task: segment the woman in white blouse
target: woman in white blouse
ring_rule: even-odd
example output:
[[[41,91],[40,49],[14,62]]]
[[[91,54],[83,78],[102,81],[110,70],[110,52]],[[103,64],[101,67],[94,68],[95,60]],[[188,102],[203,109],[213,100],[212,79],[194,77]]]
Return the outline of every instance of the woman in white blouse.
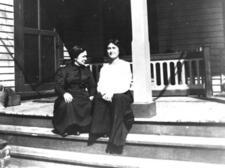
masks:
[[[107,153],[112,153],[121,154],[123,150],[123,146],[125,145],[126,137],[128,133],[131,128],[134,121],[134,117],[133,113],[131,109],[131,105],[133,101],[132,95],[130,91],[132,79],[132,75],[129,62],[127,62],[119,58],[120,50],[119,44],[119,40],[115,39],[110,39],[107,44],[107,52],[110,62],[103,65],[100,72],[100,76],[97,88],[98,93],[95,97],[94,102],[93,116],[92,123],[90,131],[89,140],[89,145],[93,144],[96,139],[102,136],[109,136],[109,141],[106,150]]]

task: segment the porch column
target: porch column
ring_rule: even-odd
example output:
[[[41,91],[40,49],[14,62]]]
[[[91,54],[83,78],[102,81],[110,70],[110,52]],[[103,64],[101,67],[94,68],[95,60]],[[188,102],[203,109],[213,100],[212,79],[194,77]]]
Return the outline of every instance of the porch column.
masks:
[[[152,102],[151,76],[150,67],[150,47],[148,31],[148,23],[147,4],[147,0],[130,0],[131,5],[132,27],[132,60],[133,66],[134,94],[134,103],[141,104],[147,104]]]

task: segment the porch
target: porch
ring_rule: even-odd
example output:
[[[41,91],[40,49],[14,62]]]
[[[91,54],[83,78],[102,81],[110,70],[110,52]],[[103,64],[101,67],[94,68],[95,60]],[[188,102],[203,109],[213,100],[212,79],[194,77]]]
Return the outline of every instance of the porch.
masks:
[[[138,115],[138,110],[134,112],[135,114],[135,121],[163,122],[192,123],[225,123],[225,95],[219,95],[221,96],[216,96],[209,98],[194,96],[189,96],[182,97],[184,96],[162,97],[154,97],[153,99],[156,103],[156,115],[149,118],[143,117],[143,118]],[[48,118],[53,116],[53,103],[56,97],[49,97],[51,98],[46,98],[26,100],[22,101],[21,105],[4,108],[4,106],[0,107],[0,114],[20,115],[27,116],[35,116],[46,117]]]
[[[125,164],[137,157],[142,158],[164,159],[196,162],[217,163],[225,163],[225,130],[225,115],[224,111],[225,103],[225,97],[212,97],[208,99],[196,96],[192,97],[181,97],[181,96],[193,94],[198,95],[210,95],[211,87],[209,62],[203,67],[202,61],[210,60],[196,57],[188,58],[174,57],[168,60],[155,58],[144,46],[150,46],[153,53],[182,50],[186,48],[194,48],[208,44],[213,49],[210,54],[212,69],[220,75],[223,71],[222,67],[224,60],[224,1],[204,1],[204,6],[201,1],[189,2],[184,0],[165,3],[161,1],[151,1],[151,5],[141,7],[142,1],[137,0],[137,5],[132,1],[128,0],[116,1],[112,0],[106,1],[87,1],[90,5],[83,3],[85,1],[52,1],[53,5],[41,3],[47,1],[38,1],[35,10],[26,5],[24,0],[6,0],[0,6],[8,6],[2,10],[5,17],[1,18],[4,28],[1,33],[6,43],[0,44],[3,56],[0,61],[1,77],[0,82],[5,86],[14,88],[16,92],[29,94],[48,90],[54,87],[51,78],[59,65],[57,60],[65,56],[62,52],[62,42],[57,40],[58,35],[63,39],[63,43],[68,49],[74,44],[80,42],[86,44],[91,58],[103,59],[103,46],[105,39],[114,34],[120,37],[125,45],[125,49],[128,54],[133,54],[134,73],[136,85],[137,100],[144,102],[152,100],[151,91],[153,91],[153,99],[156,103],[156,115],[151,117],[140,117],[141,110],[135,109],[135,123],[127,140],[127,145],[123,156],[131,157]],[[87,135],[75,136],[63,138],[51,133],[52,126],[51,121],[54,98],[43,98],[36,100],[24,100],[20,106],[4,108],[0,106],[0,135],[14,147],[12,153],[15,158],[30,158],[53,162],[72,164],[80,164],[100,166],[113,166],[114,162],[100,164],[95,162],[105,160],[94,156],[90,156],[94,153],[103,154],[107,139],[100,139],[95,147],[86,147]],[[74,155],[75,152],[81,152],[94,159],[91,161],[84,161]],[[45,151],[42,156],[39,152],[39,148],[52,149],[55,155],[62,156],[59,158]],[[62,157],[65,151],[72,151],[73,159]],[[26,14],[26,11],[30,13],[38,12],[36,21],[32,15]],[[57,18],[54,29],[49,22]],[[162,95],[166,96],[171,95],[180,95],[180,97],[157,97]],[[54,12],[50,8],[61,12],[56,18]],[[146,18],[147,7],[151,14]],[[151,37],[151,47],[149,44],[148,33]],[[33,21],[38,24],[36,28],[32,26]],[[150,159],[147,167],[153,163]],[[151,32],[146,32],[148,25]],[[31,73],[24,75],[24,70]],[[82,22],[75,18],[83,18]],[[96,65],[92,70],[100,68]],[[117,159],[113,156],[109,156],[113,160]],[[189,167],[199,167],[194,164]],[[113,12],[118,13],[115,18]],[[98,70],[94,76],[98,77]],[[9,1],[10,5],[3,4]],[[7,19],[13,22],[6,23]],[[48,19],[46,13],[50,12]],[[46,20],[41,20],[44,15]],[[39,65],[34,60],[39,60]],[[10,48],[5,50],[6,45]],[[140,32],[140,25],[143,25]],[[139,14],[139,10],[144,12]],[[5,25],[10,28],[5,29]],[[152,83],[151,88],[148,86]]]
[[[56,38],[55,40],[55,35],[59,36],[63,39],[64,47],[68,49],[72,46],[71,45],[82,41],[88,46],[87,48],[89,52],[90,58],[94,63],[98,60],[102,60],[104,56],[102,49],[103,44],[105,40],[110,36],[110,32],[113,34],[117,32],[121,32],[117,35],[121,38],[126,51],[125,53],[129,55],[129,59],[131,59],[131,49],[134,49],[136,45],[134,43],[138,44],[143,42],[142,39],[136,38],[132,39],[135,41],[131,41],[131,35],[133,32],[133,37],[139,36],[140,32],[133,29],[131,32],[131,27],[130,23],[132,19],[136,26],[138,26],[141,24],[138,24],[141,17],[137,17],[140,19],[135,19],[136,17],[131,17],[129,12],[125,12],[127,10],[122,10],[123,8],[128,10],[128,8],[132,10],[132,14],[136,13],[140,7],[133,5],[128,1],[121,5],[121,11],[116,10],[118,12],[118,16],[111,16],[112,9],[108,7],[114,7],[115,4],[108,4],[108,2],[102,1],[98,2],[101,4],[96,3],[95,6],[96,8],[90,13],[88,13],[91,17],[93,13],[96,13],[95,17],[100,18],[97,14],[101,13],[101,10],[104,8],[106,13],[109,18],[114,18],[115,20],[119,20],[124,17],[123,21],[127,23],[125,25],[129,27],[129,29],[124,27],[125,28],[120,29],[120,27],[113,27],[113,31],[109,30],[105,37],[101,29],[96,32],[92,30],[94,26],[86,26],[93,24],[95,19],[93,18],[89,20],[90,17],[84,18],[85,22],[84,23],[85,30],[83,32],[85,36],[83,37],[77,36],[81,33],[77,30],[72,30],[71,27],[76,27],[70,22],[75,19],[73,18],[76,10],[70,6],[76,6],[73,1],[69,2],[70,1],[64,2],[58,2],[52,1],[45,4],[43,0],[41,7],[39,6],[37,11],[46,11],[45,16],[48,16],[48,21],[55,20],[50,18],[55,18],[55,14],[57,13],[56,9],[61,8],[65,10],[60,10],[61,12],[56,15],[60,18],[60,24],[64,25],[64,27],[57,27],[58,20],[57,22],[50,26],[49,30],[43,30],[38,39],[44,38],[45,39],[46,33],[52,37],[48,40],[52,41],[54,41],[54,45],[51,46],[53,52],[49,54],[49,48],[44,48],[46,46],[48,39],[44,40],[43,44],[43,52],[33,52],[33,46],[31,47],[31,51],[25,50],[27,46],[21,47],[21,48],[15,48],[15,57],[11,50],[14,46],[14,43],[8,42],[9,37],[7,33],[4,37],[5,38],[1,38],[1,47],[5,50],[3,51],[9,55],[2,57],[0,68],[2,69],[0,83],[7,87],[10,87],[16,90],[19,94],[24,95],[34,95],[43,92],[43,93],[48,92],[48,89],[52,89],[54,86],[53,78],[55,70],[59,67],[59,59],[63,59],[68,58],[68,53],[63,52],[61,41],[58,45]],[[179,36],[175,33],[163,35],[163,39],[171,35],[171,41],[175,43],[170,45],[162,44],[160,46],[160,43],[165,40],[157,41],[155,36],[158,36],[157,33],[154,33],[156,29],[154,26],[158,18],[160,25],[165,22],[159,18],[156,17],[156,10],[158,6],[161,10],[160,2],[158,5],[153,2],[147,1],[149,2],[147,6],[145,4],[142,8],[146,10],[147,7],[152,13],[144,20],[148,20],[150,24],[146,23],[143,21],[145,26],[150,26],[150,32],[147,34],[143,29],[140,33],[148,37],[150,33],[154,40],[153,41],[150,37],[151,47],[148,43],[149,38],[144,40],[144,45],[142,45],[135,50],[137,52],[132,52],[135,57],[136,58],[132,58],[132,62],[136,67],[136,73],[133,67],[134,77],[134,83],[138,83],[138,87],[134,88],[134,92],[141,92],[147,95],[149,95],[147,99],[149,102],[151,98],[150,93],[153,90],[153,96],[160,96],[177,95],[181,96],[188,95],[205,95],[212,91],[211,86],[213,82],[212,79],[216,74],[216,78],[222,76],[221,73],[211,74],[207,72],[211,66],[213,71],[219,67],[212,64],[216,62],[212,62],[212,58],[222,58],[223,52],[216,49],[209,43],[206,43],[201,41],[192,44],[192,41],[182,44],[175,40],[172,40],[174,37],[175,39]],[[21,39],[21,43],[27,40],[29,45],[29,40],[33,39],[35,41],[37,40],[32,38],[34,34],[39,37],[39,28],[41,29],[40,24],[37,30],[28,26],[29,25],[24,26],[22,21],[23,15],[19,15],[18,11],[23,14],[25,13],[19,9],[20,3],[15,2],[15,4],[11,2],[9,6],[11,12],[15,12],[15,16],[21,16],[15,19],[19,19],[19,25],[24,28],[19,28],[19,31],[15,31],[15,36],[19,35],[19,38],[23,33],[25,37],[21,37]],[[201,47],[206,45],[212,49],[208,54],[209,59],[205,59],[203,52],[200,52],[195,56],[190,57],[186,55],[181,52],[176,52],[186,49],[194,49],[198,48],[200,50],[204,49]],[[102,18],[103,20],[99,19],[94,25],[98,28],[100,24],[103,28],[112,27],[109,25],[115,25],[114,23],[108,22]],[[216,82],[217,92],[220,92],[222,87],[221,87],[225,80],[221,77],[222,78],[218,78]],[[33,62],[26,59],[24,55],[32,55],[32,57],[39,61],[43,62],[43,68],[41,68],[42,62],[39,67],[35,60]],[[148,52],[144,54],[138,52],[145,49],[140,49],[144,46],[150,46],[152,53],[150,57]],[[149,60],[149,56],[151,60],[150,64],[150,68],[151,74],[150,74],[144,70],[141,70],[143,63],[149,71],[149,64],[144,61],[145,59]],[[80,11],[79,15],[83,13],[87,14],[87,9],[84,5]],[[166,29],[168,31],[165,25],[163,24],[159,31]],[[60,51],[59,53],[55,51],[59,44],[60,46]],[[45,63],[44,59],[47,59],[46,55],[48,55],[48,59],[49,63]],[[137,64],[137,60],[141,60],[144,62],[141,64]],[[166,21],[173,21],[173,18],[167,18]],[[98,65],[93,65],[96,66],[92,69],[99,69]],[[141,81],[136,79],[136,76],[141,77]],[[152,82],[151,90],[149,89],[150,81]],[[18,23],[16,22],[15,28],[18,29]],[[162,53],[172,51],[177,53]],[[142,86],[141,83],[146,83],[147,86]],[[28,22],[33,20],[25,17],[28,21]],[[93,41],[97,42],[98,40],[99,44],[95,43],[93,46]],[[146,91],[142,91],[143,87],[147,89]],[[122,55],[122,58],[124,58],[128,55]],[[27,62],[27,64],[23,66],[23,62]],[[51,67],[51,71],[47,71],[49,67]],[[183,6],[181,2],[174,10],[180,5]],[[54,4],[54,8],[52,8],[51,3]],[[46,76],[47,73],[42,72],[48,72],[51,73]],[[15,5],[15,9],[12,9],[13,5]],[[24,5],[24,9],[29,6]],[[201,7],[204,12],[205,7]],[[27,11],[33,12],[32,10],[30,11],[28,7]],[[16,66],[16,72],[13,71]],[[166,5],[174,5],[172,4],[163,4]],[[211,65],[206,66],[209,62]],[[24,73],[25,69],[28,74]],[[142,103],[147,101],[141,100]],[[127,15],[123,15],[124,11]],[[170,43],[169,39],[166,43]],[[219,54],[215,56],[215,52]],[[95,74],[96,78],[99,74]],[[51,10],[46,10],[49,9],[51,5]],[[219,8],[221,5],[217,4]],[[126,33],[130,34],[125,36]],[[34,70],[35,69],[38,71],[34,72]],[[169,30],[173,32],[173,29]],[[186,34],[182,33],[182,36]],[[20,51],[17,53],[17,49]],[[35,58],[39,56],[41,58]],[[53,66],[47,66],[51,64]],[[141,95],[139,99],[142,99]],[[153,18],[149,17],[152,15]],[[35,48],[41,48],[40,46],[38,47]],[[168,12],[167,10],[163,12]],[[41,17],[39,15],[39,20]],[[55,28],[52,30],[53,26]],[[80,3],[84,4],[81,1]],[[20,41],[19,39],[16,42]],[[76,39],[77,41],[73,41]],[[73,5],[69,4],[72,3]],[[45,25],[44,23],[41,24]],[[154,54],[159,53],[161,54]],[[40,68],[39,70],[36,69]],[[92,1],[89,2],[92,3]],[[159,13],[162,14],[162,12]],[[53,34],[54,38],[52,36]],[[167,46],[167,48],[164,47]],[[155,49],[158,48],[158,50]],[[98,73],[98,71],[95,72]],[[25,5],[25,0],[24,3]],[[185,38],[186,40],[186,35]],[[38,44],[39,45],[40,41]],[[153,42],[158,42],[156,43]],[[211,63],[210,61],[211,58]],[[52,77],[50,78],[47,77]]]
[[[168,163],[176,167],[184,166],[197,167],[201,166],[211,168],[224,166],[225,150],[225,145],[224,141],[225,135],[225,114],[224,110],[225,106],[225,97],[221,96],[208,99],[197,97],[164,97],[154,98],[157,108],[156,115],[150,118],[135,118],[135,122],[128,136],[125,148],[122,156],[108,155],[104,152],[105,146],[107,142],[107,138],[100,138],[94,146],[86,146],[88,134],[82,134],[78,136],[73,135],[63,138],[51,132],[52,128],[51,121],[54,97],[22,101],[22,105],[18,106],[5,108],[1,107],[0,112],[0,134],[3,139],[8,141],[11,147],[12,165],[26,164],[26,166],[35,164],[39,166],[42,164],[52,164],[54,163],[61,164],[86,166],[131,167],[148,167],[152,164],[160,164],[165,163],[164,167],[171,167],[166,164]],[[107,159],[95,159],[100,157]],[[141,111],[135,111],[135,116],[136,114]],[[126,163],[124,159],[130,160]],[[145,160],[144,162],[139,160]]]
[[[6,43],[9,37],[5,36],[1,45],[9,56],[3,60],[2,67],[4,70],[3,78],[1,78],[3,85],[14,88],[20,94],[36,94],[36,91],[51,89],[54,85],[52,77],[58,65],[58,60],[67,56],[62,50],[62,44],[57,42],[55,35],[59,35],[63,41],[65,48],[69,49],[73,44],[82,43],[86,44],[92,61],[103,60],[103,46],[105,39],[116,33],[121,39],[121,41],[125,48],[126,54],[130,55],[132,49],[137,52],[132,52],[134,68],[134,81],[138,86],[134,90],[141,93],[142,97],[145,93],[149,93],[149,83],[152,82],[153,96],[164,95],[176,95],[205,94],[204,90],[206,87],[205,69],[201,68],[203,59],[196,57],[186,60],[186,58],[161,59],[159,54],[152,54],[149,56],[149,51],[143,54],[139,51],[144,51],[143,46],[150,46],[152,53],[159,53],[171,51],[178,51],[189,48],[199,48],[200,46],[209,45],[212,49],[210,55],[211,63],[214,58],[220,58],[223,54],[209,43],[199,39],[197,43],[191,41],[197,37],[190,36],[186,37],[188,32],[181,35],[182,39],[190,39],[181,44],[176,38],[180,39],[180,34],[173,32],[177,29],[167,29],[166,25],[163,20],[173,23],[174,18],[170,18],[163,19],[160,17],[156,17],[157,11],[156,9],[164,9],[160,1],[158,4],[148,1],[148,5],[139,6],[130,4],[130,1],[122,2],[121,9],[115,8],[116,4],[112,4],[107,1],[100,1],[93,6],[87,5],[94,8],[87,13],[88,10],[82,1],[78,2],[82,5],[82,10],[77,12],[70,6],[79,6],[74,1],[60,2],[52,1],[46,4],[41,1],[37,11],[46,12],[42,15],[50,17],[46,20],[52,21],[59,16],[58,20],[46,30],[40,31],[45,24],[44,22],[36,28],[23,24],[23,19],[24,11],[18,7],[24,3],[15,1],[15,4],[10,4],[10,8],[11,12],[15,12],[16,26],[15,36],[19,39],[15,41],[15,58],[11,54],[10,47],[14,45],[13,43]],[[138,13],[139,9],[146,11],[146,8],[153,13],[148,14],[148,18],[142,19],[143,24],[139,24],[140,17],[130,16],[130,9],[133,14]],[[111,27],[116,24],[113,22],[107,22],[108,18],[113,18],[116,22],[120,23],[120,18],[125,24],[121,27]],[[141,31],[134,29],[135,26],[143,25],[150,27],[150,32]],[[74,16],[75,14],[85,20],[80,24],[73,25],[71,21],[75,21]],[[173,26],[178,27],[178,30],[192,30],[188,27],[180,27],[177,25],[185,25],[182,20],[180,24],[177,23]],[[150,38],[151,46],[148,43],[149,39],[138,39],[140,33],[146,37],[150,34],[152,38]],[[44,48],[49,40],[55,44],[50,46],[53,52],[49,53],[49,48]],[[33,39],[38,45],[29,49],[29,41]],[[151,62],[151,78],[149,78],[149,67],[145,60],[149,60],[150,56]],[[184,5],[178,1],[178,5],[170,9],[175,11]],[[33,13],[29,5],[24,5],[24,10]],[[29,61],[27,56],[32,55],[33,60],[39,60],[39,65],[34,61]],[[157,22],[163,27],[159,27],[159,34],[156,33],[157,27],[153,27]],[[151,96],[146,95],[146,100],[141,100],[138,102],[145,102],[150,101]],[[101,11],[105,9],[106,18],[101,18]],[[78,27],[81,26],[83,35],[79,30],[70,29],[73,27]],[[33,48],[42,48],[43,51],[34,52]],[[29,24],[33,20],[32,17],[25,18]],[[214,72],[218,67],[213,63],[211,65]],[[26,44],[19,49],[17,42]],[[111,15],[114,10],[119,14],[116,16]],[[160,15],[169,11],[160,10]],[[145,67],[142,71],[142,64],[146,66],[147,71],[145,73]],[[6,61],[10,61],[10,73],[9,70],[8,65]],[[60,53],[55,52],[60,45]],[[206,7],[199,6],[203,12]],[[57,9],[64,9],[59,13],[57,13]],[[220,91],[221,82],[219,81],[218,87]],[[31,74],[23,74],[25,70]],[[171,57],[166,52],[165,57]],[[186,18],[186,14],[179,17]],[[148,86],[141,86],[144,82]],[[135,78],[142,77],[141,81]],[[133,34],[133,42],[131,39],[131,34]],[[136,25],[131,25],[131,20]],[[105,35],[101,30],[106,30]],[[172,6],[175,4],[163,4]],[[17,68],[14,74],[14,66]],[[50,72],[47,76],[44,72]],[[148,90],[142,91],[143,87]],[[216,4],[218,8],[222,5]],[[193,22],[193,26],[197,23],[199,22]],[[162,34],[163,29],[167,31]],[[58,28],[57,25],[64,25]],[[98,31],[98,27],[103,27]],[[46,33],[50,36],[46,38]],[[209,37],[204,34],[204,38]],[[140,64],[136,62],[144,61]],[[51,66],[51,71],[47,70]],[[214,56],[216,51],[218,55]],[[149,24],[144,21],[148,20]],[[137,47],[140,43],[142,46]],[[15,5],[15,9],[11,8]],[[37,69],[35,73],[33,69]],[[41,17],[39,16],[39,23]],[[42,42],[39,41],[43,38]],[[144,13],[138,15],[144,15]]]
[[[151,60],[149,64],[151,73],[148,83],[151,85],[152,95],[156,97],[167,96],[175,96],[202,95],[208,97],[212,96],[213,92],[212,81],[211,67],[209,58],[210,52],[210,47],[201,47],[191,50],[185,50],[177,52],[169,53],[160,53],[151,55]],[[90,68],[97,82],[98,81],[100,69],[104,63],[93,63],[95,64],[90,64]],[[126,56],[124,59],[130,62],[131,68],[133,71],[133,61],[131,60],[131,56]],[[70,62],[70,60],[62,60],[62,66]],[[107,62],[107,59],[104,60]]]

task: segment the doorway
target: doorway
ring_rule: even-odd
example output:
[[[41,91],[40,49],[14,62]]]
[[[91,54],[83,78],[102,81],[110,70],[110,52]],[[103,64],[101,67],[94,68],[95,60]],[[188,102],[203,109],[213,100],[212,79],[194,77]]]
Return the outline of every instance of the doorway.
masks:
[[[54,75],[57,68],[60,57],[62,57],[62,46],[60,40],[51,20],[46,13],[46,5],[45,0],[14,0],[15,6],[15,44],[16,84],[16,91],[20,93],[22,96],[26,96],[40,94],[41,91],[45,91],[50,90],[54,88]]]

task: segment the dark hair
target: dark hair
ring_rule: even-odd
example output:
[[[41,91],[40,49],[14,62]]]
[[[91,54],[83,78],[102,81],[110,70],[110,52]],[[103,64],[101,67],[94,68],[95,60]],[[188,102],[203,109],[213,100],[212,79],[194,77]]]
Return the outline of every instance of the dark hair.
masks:
[[[85,52],[85,49],[78,45],[74,45],[76,46],[73,46],[70,52],[70,56],[71,60],[73,60],[79,56],[79,54],[83,52],[84,50]]]
[[[119,39],[115,38],[112,38],[107,41],[107,46],[111,43],[112,43],[118,47],[120,50],[120,43]]]
[[[106,43],[106,49],[107,51],[107,46],[111,43],[117,46],[119,50],[119,56],[126,54],[125,53],[125,51],[122,45],[121,44],[120,40],[117,38],[110,38]]]

